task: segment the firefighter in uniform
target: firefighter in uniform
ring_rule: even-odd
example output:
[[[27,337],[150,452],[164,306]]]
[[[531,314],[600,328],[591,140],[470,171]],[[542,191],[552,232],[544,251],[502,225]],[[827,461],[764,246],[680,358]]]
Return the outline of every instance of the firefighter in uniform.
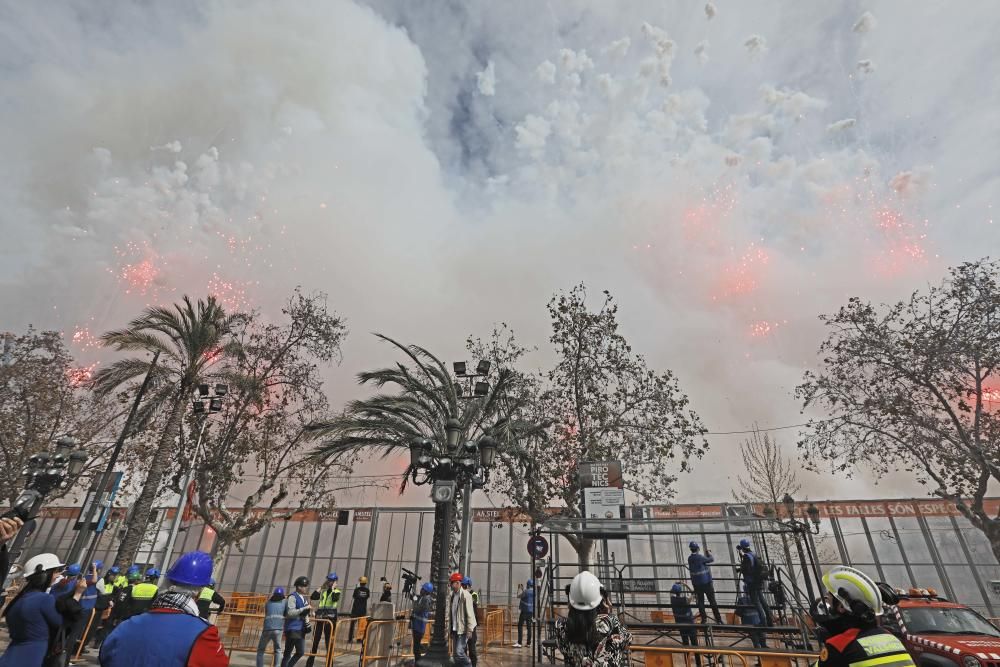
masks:
[[[327,575],[323,587],[314,591],[310,596],[311,600],[317,602],[315,617],[319,619],[327,619],[332,622],[335,629],[342,592],[338,585],[338,576],[336,572],[332,572]],[[331,642],[331,626],[323,623],[318,625],[313,638],[312,653],[317,653],[321,637],[325,639],[325,646],[329,649]],[[307,660],[306,667],[313,667],[316,655],[312,655]]]
[[[894,635],[878,626],[878,618],[883,612],[881,592],[873,580],[861,571],[845,566],[836,566],[823,576],[822,580],[827,593],[815,603],[812,613],[813,618],[826,635],[816,667],[915,667],[913,660],[900,640]]]

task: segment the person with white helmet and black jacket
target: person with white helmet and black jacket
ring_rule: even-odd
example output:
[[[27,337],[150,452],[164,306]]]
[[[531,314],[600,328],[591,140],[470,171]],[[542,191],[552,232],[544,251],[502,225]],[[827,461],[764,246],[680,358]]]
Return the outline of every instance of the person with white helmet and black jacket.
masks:
[[[64,663],[66,647],[65,632],[83,613],[80,600],[88,584],[83,578],[77,578],[70,592],[58,598],[47,594],[46,590],[52,585],[55,575],[65,567],[56,554],[44,553],[30,559],[25,563],[24,572],[27,582],[3,613],[10,633],[10,643],[0,659],[0,667],[45,667]]]
[[[821,667],[914,667],[914,661],[900,640],[890,632],[879,627],[877,618],[883,614],[883,602],[881,592],[875,582],[865,573],[847,566],[835,566],[821,578],[827,593],[814,603],[811,614],[823,636],[823,645],[816,666]]]
[[[566,618],[557,620],[555,631],[557,645],[569,667],[626,667],[629,663],[629,650],[631,635],[616,615],[605,613],[602,603],[606,592],[595,575],[587,571],[583,571],[575,577],[566,589],[569,600],[569,610]]]

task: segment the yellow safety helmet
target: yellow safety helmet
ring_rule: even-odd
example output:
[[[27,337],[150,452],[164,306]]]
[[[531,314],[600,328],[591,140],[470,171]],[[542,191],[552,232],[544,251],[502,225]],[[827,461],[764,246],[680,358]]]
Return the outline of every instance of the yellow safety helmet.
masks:
[[[359,579],[360,584],[365,585],[369,582],[367,576],[361,576]]]

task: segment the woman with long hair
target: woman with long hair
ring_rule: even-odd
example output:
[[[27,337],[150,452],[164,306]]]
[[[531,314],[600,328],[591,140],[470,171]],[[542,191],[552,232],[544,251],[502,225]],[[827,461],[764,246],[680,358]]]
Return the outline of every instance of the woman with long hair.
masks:
[[[574,578],[566,590],[569,600],[569,608],[567,617],[556,622],[556,642],[565,659],[566,664],[571,667],[626,667],[629,661],[628,651],[631,640],[631,635],[616,615],[610,612],[605,602],[606,592],[597,577],[587,571],[583,571]]]
[[[62,570],[64,566],[55,554],[45,553],[34,557],[25,564],[24,574],[26,578],[25,585],[4,612],[10,635],[10,643],[0,660],[0,667],[46,667],[63,664],[65,660],[65,629],[83,615],[79,601],[88,585],[83,577],[77,578],[71,591],[60,597],[55,597],[46,593],[56,573]]]

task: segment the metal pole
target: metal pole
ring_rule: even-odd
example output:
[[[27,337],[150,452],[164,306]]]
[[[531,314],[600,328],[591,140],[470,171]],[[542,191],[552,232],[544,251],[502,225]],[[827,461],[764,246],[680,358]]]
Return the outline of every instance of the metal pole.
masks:
[[[175,543],[183,516],[183,511],[187,498],[187,491],[194,473],[195,467],[199,452],[203,434],[208,422],[206,415],[202,420],[191,464],[185,476],[181,487],[181,491],[176,513],[172,523],[165,551],[160,564],[161,571],[165,571],[172,556]]]
[[[817,589],[823,591],[822,577],[817,565],[818,557],[812,531],[807,528],[806,527],[805,532],[807,536],[807,548],[809,552],[809,557],[812,570],[814,576],[817,584]]]
[[[460,544],[460,553],[458,567],[459,571],[468,576],[469,551],[471,546],[470,534],[472,522],[471,502],[472,486],[471,480],[464,485],[463,492],[463,509],[462,524]]]
[[[435,620],[432,637],[427,653],[419,661],[420,667],[445,667],[451,664],[449,652],[445,623],[449,593],[449,558],[451,543],[452,502],[442,503],[441,519],[443,523],[442,538],[438,548],[438,570],[435,577],[436,599]]]
[[[803,550],[801,542],[799,538],[799,530],[794,524],[791,526],[793,534],[801,565],[801,570],[804,575],[804,580],[810,605],[816,598],[812,583],[812,577],[809,575],[810,571],[805,554]]]
[[[140,403],[148,387],[161,351],[155,351],[150,366],[138,391],[122,430],[116,442],[106,467],[95,490],[95,496],[85,517],[81,517],[83,520],[80,531],[69,552],[67,562],[74,563],[89,537],[90,528],[98,503],[99,495],[106,487],[112,475],[122,448],[131,428]],[[87,564],[92,562],[103,529],[95,531],[94,539],[87,551],[87,555],[83,562]]]

